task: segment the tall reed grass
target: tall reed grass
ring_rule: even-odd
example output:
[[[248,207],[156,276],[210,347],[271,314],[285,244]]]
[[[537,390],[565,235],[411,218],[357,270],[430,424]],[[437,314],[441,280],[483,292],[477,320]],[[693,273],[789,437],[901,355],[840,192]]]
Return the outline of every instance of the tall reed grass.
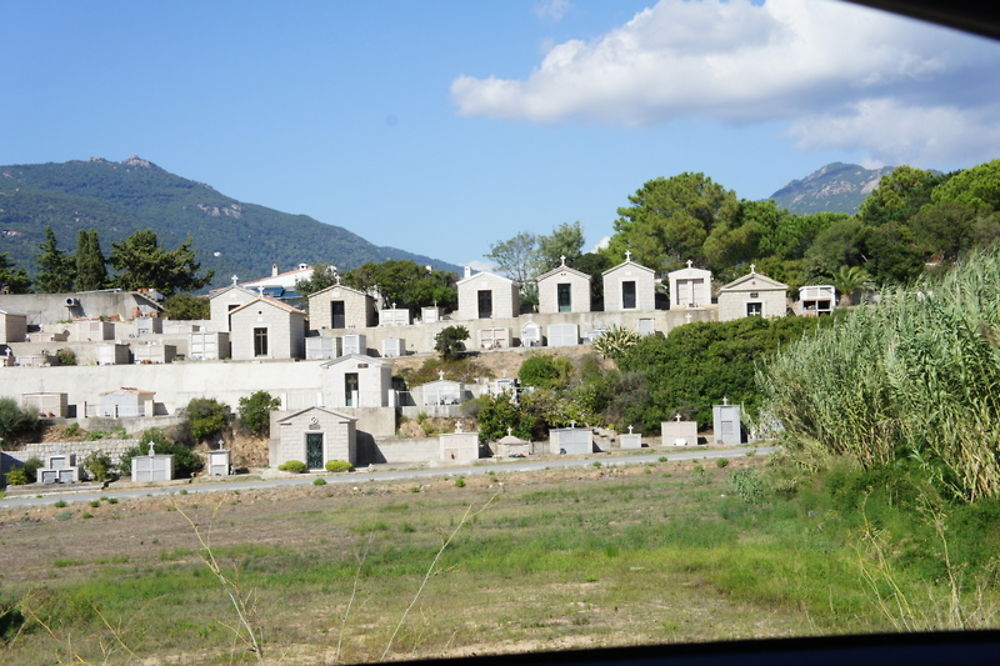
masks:
[[[945,493],[966,501],[1000,495],[1000,246],[972,254],[940,278],[884,292],[878,304],[859,308],[837,326],[821,330],[784,350],[768,366],[758,369],[758,382],[766,396],[771,414],[782,423],[792,456],[820,449],[852,458],[865,468],[903,463],[915,464]]]

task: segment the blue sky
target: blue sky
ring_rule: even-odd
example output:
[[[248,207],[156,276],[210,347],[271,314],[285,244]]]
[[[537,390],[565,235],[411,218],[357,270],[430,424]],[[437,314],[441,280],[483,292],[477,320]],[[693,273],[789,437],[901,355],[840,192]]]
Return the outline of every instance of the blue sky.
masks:
[[[545,234],[561,222],[581,221],[590,246],[611,233],[615,212],[645,180],[699,170],[746,198],[759,198],[833,160],[957,169],[1000,156],[1000,51],[996,43],[841,3],[791,0],[764,3],[603,0],[532,0],[333,2],[54,2],[6,3],[0,23],[0,54],[6,70],[0,101],[0,164],[55,162],[99,156],[118,161],[136,153],[179,175],[210,184],[226,195],[346,227],[372,241],[461,263],[480,259],[492,243],[524,230]]]

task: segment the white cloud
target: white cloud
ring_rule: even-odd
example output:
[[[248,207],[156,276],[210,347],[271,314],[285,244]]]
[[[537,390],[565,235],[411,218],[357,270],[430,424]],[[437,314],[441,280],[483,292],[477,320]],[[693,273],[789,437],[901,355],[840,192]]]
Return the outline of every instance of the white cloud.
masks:
[[[571,7],[569,0],[544,0],[535,4],[533,8],[533,12],[539,19],[546,20],[551,20],[557,22],[562,20]]]
[[[868,159],[898,163],[906,155],[946,160],[970,146],[985,158],[994,157],[1000,147],[991,128],[1000,124],[996,103],[995,71],[1000,63],[1000,49],[995,43],[844,3],[795,0],[775,0],[757,7],[744,0],[730,2],[663,0],[621,26],[592,41],[571,40],[553,46],[527,78],[520,80],[458,76],[451,85],[452,97],[461,115],[554,122],[577,118],[624,125],[645,125],[693,115],[737,123],[783,119],[801,148],[839,147],[870,148]]]
[[[595,253],[610,246],[611,236],[603,236],[594,246],[589,252],[591,253]]]

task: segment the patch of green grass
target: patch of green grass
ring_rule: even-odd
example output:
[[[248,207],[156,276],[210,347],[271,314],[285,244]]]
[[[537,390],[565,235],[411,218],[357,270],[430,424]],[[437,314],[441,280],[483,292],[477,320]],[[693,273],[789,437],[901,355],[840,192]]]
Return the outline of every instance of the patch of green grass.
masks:
[[[54,507],[59,508],[63,508],[67,506],[67,502],[64,500],[57,500],[53,505]]]

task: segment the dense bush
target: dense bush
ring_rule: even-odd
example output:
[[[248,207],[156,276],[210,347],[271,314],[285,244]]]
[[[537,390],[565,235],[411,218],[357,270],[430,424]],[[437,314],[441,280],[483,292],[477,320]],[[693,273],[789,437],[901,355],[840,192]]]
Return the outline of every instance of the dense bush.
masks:
[[[77,358],[75,352],[69,348],[62,348],[57,351],[55,356],[57,364],[61,366],[73,366],[77,365]]]
[[[512,434],[523,439],[531,439],[533,419],[518,406],[513,404],[509,393],[504,393],[495,397],[484,395],[477,399],[479,405],[478,420],[480,437],[487,441],[497,441],[508,434],[508,428],[512,429]]]
[[[325,464],[325,469],[330,472],[336,472],[349,471],[354,469],[354,467],[350,462],[341,460],[328,460]]]
[[[458,359],[462,354],[465,349],[464,341],[469,338],[469,333],[467,327],[455,325],[457,326],[449,326],[441,330],[435,337],[435,350],[439,353],[442,360],[448,361]]]
[[[130,477],[131,473],[131,461],[133,457],[147,455],[149,442],[153,442],[155,454],[174,455],[174,476],[178,478],[190,477],[204,467],[202,461],[196,453],[187,445],[168,439],[161,429],[152,428],[143,432],[139,438],[140,443],[128,450],[122,455],[119,467],[120,472],[123,476]]]
[[[552,388],[565,386],[571,377],[573,369],[572,362],[564,357],[556,357],[548,355],[541,355],[532,357],[524,361],[519,369],[518,376],[519,381],[522,385],[543,388]]]
[[[277,470],[300,474],[307,471],[307,466],[304,462],[296,460],[289,460],[279,465]]]
[[[168,317],[173,320],[206,320],[210,318],[210,306],[208,298],[187,293],[180,293],[172,296],[163,303]]]
[[[239,398],[238,415],[240,425],[254,434],[260,436],[268,436],[270,431],[270,412],[280,407],[280,399],[272,396],[267,391],[259,390],[248,396]]]
[[[185,411],[188,425],[191,435],[197,443],[218,435],[227,427],[230,411],[228,406],[213,399],[198,398],[190,400]]]
[[[38,416],[33,410],[20,407],[13,398],[0,398],[0,437],[6,445],[36,434],[39,427]]]
[[[113,465],[110,456],[102,450],[96,450],[87,455],[83,462],[83,466],[89,477],[96,481],[101,482],[108,480],[111,476],[113,471]]]

